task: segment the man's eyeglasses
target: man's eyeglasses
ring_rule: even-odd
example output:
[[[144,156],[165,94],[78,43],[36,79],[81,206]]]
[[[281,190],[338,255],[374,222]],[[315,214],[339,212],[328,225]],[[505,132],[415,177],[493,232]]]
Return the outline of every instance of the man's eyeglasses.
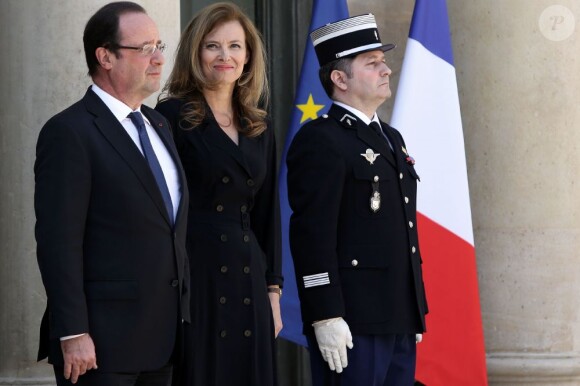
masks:
[[[153,55],[158,49],[162,54],[166,48],[166,43],[146,44],[140,47],[126,46],[119,45],[114,43],[110,46],[114,48],[125,49],[130,49],[138,51],[144,56],[149,56]]]

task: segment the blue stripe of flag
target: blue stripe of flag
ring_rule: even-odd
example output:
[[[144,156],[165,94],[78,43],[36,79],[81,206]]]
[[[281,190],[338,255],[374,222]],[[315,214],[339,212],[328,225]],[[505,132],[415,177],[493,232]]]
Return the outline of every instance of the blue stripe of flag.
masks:
[[[428,50],[435,55],[446,61],[453,66],[453,58],[449,27],[447,7],[445,1],[421,0],[416,0],[409,36],[420,43]]]

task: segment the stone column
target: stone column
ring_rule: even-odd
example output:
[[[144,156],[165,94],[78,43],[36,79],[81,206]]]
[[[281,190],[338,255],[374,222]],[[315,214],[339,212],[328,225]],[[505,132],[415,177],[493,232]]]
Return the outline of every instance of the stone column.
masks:
[[[0,66],[0,79],[2,86],[0,97],[0,310],[0,385],[54,385],[51,367],[44,363],[37,364],[38,330],[46,299],[36,262],[34,231],[33,193],[34,189],[33,168],[37,135],[43,124],[53,115],[82,97],[91,81],[87,74],[82,41],[83,28],[89,17],[99,8],[108,2],[103,0],[80,1],[72,0],[1,0],[0,5],[0,46],[3,56]],[[169,43],[165,72],[166,77],[172,66],[172,58],[179,36],[179,0],[163,1],[145,0],[139,1],[158,24],[162,40]],[[148,98],[148,105],[155,105],[155,97]]]
[[[580,32],[576,24],[580,19],[580,1],[521,0],[476,2],[449,0],[449,8],[465,136],[479,275],[479,280],[490,384],[497,385],[576,385],[580,383],[580,340],[578,312],[580,304],[580,265],[578,261],[580,245],[580,192],[578,181],[580,174],[580,110],[579,73]]]

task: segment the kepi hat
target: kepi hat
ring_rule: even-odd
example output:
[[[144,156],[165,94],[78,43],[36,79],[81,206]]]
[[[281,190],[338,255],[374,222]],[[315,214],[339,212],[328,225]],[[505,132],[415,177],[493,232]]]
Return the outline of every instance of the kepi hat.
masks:
[[[365,52],[377,50],[388,51],[396,47],[396,44],[382,44],[380,38],[375,18],[373,14],[365,14],[352,17],[327,24],[311,32],[310,36],[321,67],[330,62],[341,58],[352,57]]]

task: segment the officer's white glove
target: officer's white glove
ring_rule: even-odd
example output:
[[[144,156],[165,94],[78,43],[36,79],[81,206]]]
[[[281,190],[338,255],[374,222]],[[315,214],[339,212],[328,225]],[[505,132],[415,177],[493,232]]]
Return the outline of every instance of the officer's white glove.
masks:
[[[323,358],[328,363],[331,370],[340,373],[348,364],[346,347],[353,349],[352,335],[346,322],[340,317],[318,321],[313,323],[316,339]]]
[[[416,343],[418,343],[422,342],[422,334],[415,334],[416,339]]]

